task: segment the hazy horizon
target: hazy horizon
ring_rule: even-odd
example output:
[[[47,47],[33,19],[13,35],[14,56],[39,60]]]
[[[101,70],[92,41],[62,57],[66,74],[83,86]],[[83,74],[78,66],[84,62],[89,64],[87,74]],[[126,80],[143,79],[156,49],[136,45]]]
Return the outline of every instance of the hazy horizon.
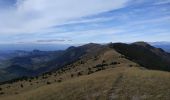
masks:
[[[36,43],[32,44],[34,43],[30,44],[32,43],[28,44],[19,44],[21,43],[15,44],[0,44],[0,49],[1,53],[3,51],[11,51],[20,50],[29,51],[36,50],[49,51],[64,50],[71,46],[79,46],[90,43],[94,43],[96,42],[87,42],[89,43],[74,44],[34,44]],[[151,42],[150,42],[144,41],[145,42],[146,42],[154,46],[158,46],[157,45],[161,47],[162,46],[166,45],[170,46],[170,42],[168,41]],[[96,43],[98,44],[105,44],[112,43],[110,42],[106,43]],[[121,42],[124,43],[134,43],[132,42]],[[111,42],[113,43],[118,43],[120,42]],[[136,41],[134,42],[138,42],[140,41]]]

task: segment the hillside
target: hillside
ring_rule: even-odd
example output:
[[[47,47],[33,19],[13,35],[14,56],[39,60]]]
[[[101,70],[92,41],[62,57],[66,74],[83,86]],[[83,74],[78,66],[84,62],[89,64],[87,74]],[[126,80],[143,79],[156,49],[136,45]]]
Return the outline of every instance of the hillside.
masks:
[[[4,61],[2,65],[6,64],[4,65],[7,66],[0,70],[4,73],[0,73],[1,74],[0,78],[0,82],[6,81],[12,79],[27,76],[27,77],[39,75],[46,72],[59,69],[80,59],[84,56],[86,55],[91,56],[98,56],[99,53],[103,51],[108,50],[108,48],[116,50],[116,51],[125,56],[125,58],[126,58],[135,62],[146,68],[151,69],[155,69],[159,70],[170,71],[170,53],[167,53],[163,50],[159,48],[156,48],[146,43],[142,42],[131,43],[133,44],[116,43],[103,45],[91,43],[82,46],[76,47],[69,47],[68,49],[60,51],[43,51],[35,50],[31,52],[17,51],[12,55],[18,55],[6,61]],[[17,67],[15,69],[13,67]],[[16,70],[14,72],[13,69]]]
[[[103,46],[99,49],[97,49],[99,45],[89,44],[82,47],[89,48],[90,45],[90,47],[84,55],[78,60],[73,63],[67,65],[55,71],[49,72],[36,77],[27,78],[25,77],[21,79],[16,79],[5,83],[0,86],[2,90],[2,96],[6,96],[13,95],[27,91],[44,86],[45,86],[48,84],[58,83],[66,81],[70,79],[85,75],[87,75],[103,70],[114,67],[127,66],[138,66],[138,64],[132,62],[127,59],[124,58],[123,55],[122,55],[118,53],[114,50],[106,46],[107,47]]]
[[[88,100],[141,100],[145,99],[152,100],[168,100],[170,97],[170,74],[169,72],[149,70],[149,69],[166,70],[161,68],[162,66],[168,64],[169,54],[162,50],[151,46],[149,44],[141,42],[135,42],[137,43],[129,44],[117,43],[104,45],[94,44],[93,43],[85,45],[78,47],[71,47],[66,50],[60,55],[46,63],[49,67],[49,69],[54,69],[50,71],[34,77],[24,77],[5,82],[0,85],[0,99],[5,100],[14,100],[14,98],[21,100],[69,100]],[[16,69],[16,68],[21,70],[21,72],[25,72],[23,68],[18,67],[17,65],[15,69],[9,68],[10,71]],[[161,64],[158,66],[152,66],[153,62]],[[162,68],[169,68],[167,65]],[[164,59],[159,61],[157,58]],[[61,64],[60,67],[55,64]],[[68,59],[67,63],[64,62]],[[145,60],[146,58],[149,62]],[[15,70],[16,72],[19,70]]]
[[[68,49],[60,51],[43,51],[35,50],[31,52],[30,52],[26,55],[22,56],[18,56],[14,57],[9,60],[8,61],[8,67],[1,69],[0,70],[4,71],[6,73],[10,73],[5,75],[2,73],[1,72],[2,76],[6,76],[3,78],[2,79],[0,75],[0,82],[6,81],[12,79],[21,77],[26,76],[30,77],[31,76],[35,76],[49,71],[58,69],[66,65],[74,62],[75,61],[79,60],[82,56],[87,55],[93,56],[97,54],[96,53],[101,51],[105,49],[107,47],[102,45],[90,43],[82,46],[76,47],[69,47]],[[13,66],[17,67],[19,67],[14,70],[16,71],[10,70]],[[21,71],[21,69],[24,70],[26,71]],[[9,77],[9,76],[13,76],[14,77]],[[15,73],[16,72],[18,73]]]
[[[135,42],[137,43],[127,44],[121,43],[109,44],[111,48],[115,49],[118,52],[126,56],[126,58],[127,58],[139,64],[144,67],[148,68],[149,69],[155,69],[159,70],[170,71],[170,53],[168,53],[163,50],[159,48],[156,48],[144,42]]]
[[[150,71],[137,68],[133,67],[116,67],[118,68],[113,68],[98,72],[95,73],[90,75],[81,76],[77,78],[71,79],[61,83],[56,83],[36,88],[27,92],[23,92],[23,93],[11,96],[6,97],[2,97],[1,99],[6,100],[14,100],[14,98],[18,98],[20,100],[73,100],[124,100],[168,100],[170,97],[170,73],[157,71]]]

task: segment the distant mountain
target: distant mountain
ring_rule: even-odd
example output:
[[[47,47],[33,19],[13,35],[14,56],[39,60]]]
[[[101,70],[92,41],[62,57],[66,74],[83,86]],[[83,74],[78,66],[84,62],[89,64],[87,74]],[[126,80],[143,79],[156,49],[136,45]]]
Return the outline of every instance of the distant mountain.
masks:
[[[53,51],[60,50],[64,50],[70,46],[72,45],[68,44],[32,44],[22,43],[24,44],[20,43],[18,44],[0,44],[0,51],[13,51],[20,50],[27,51],[31,51],[35,49],[37,49],[43,51]]]
[[[37,70],[40,70],[42,66],[43,68],[47,62],[50,61],[59,55],[63,51],[41,51],[37,50],[29,51],[23,51],[19,50],[21,51],[15,51],[8,53],[6,54],[8,55],[3,55],[7,58],[1,62],[1,72],[4,72],[4,74],[0,73],[1,74],[0,79],[0,81],[2,81],[14,78],[25,76],[30,76],[37,75],[42,72]],[[5,78],[1,78],[2,75]],[[9,55],[11,56],[6,56]]]
[[[8,61],[8,67],[1,69],[7,73],[10,72],[12,74],[17,77],[21,77],[26,75],[27,76],[38,75],[55,69],[56,70],[66,65],[74,62],[75,61],[79,60],[81,57],[89,52],[94,52],[89,55],[91,55],[95,54],[96,50],[99,50],[103,48],[104,47],[98,44],[91,44],[93,43],[85,45],[84,46],[74,47],[73,46],[68,48],[68,49],[61,51],[43,51],[35,50],[26,55],[22,56],[20,56],[14,57],[9,60]],[[14,66],[20,68],[12,68],[14,67]],[[25,70],[27,74],[25,74],[24,70]],[[15,69],[14,73],[13,71]],[[19,73],[21,74],[16,74]],[[23,72],[20,72],[21,71]],[[8,81],[8,78],[7,79]]]
[[[168,52],[170,52],[170,42],[154,42],[150,43],[150,44],[158,48],[161,48]]]
[[[165,59],[162,61],[168,61],[169,57],[168,53],[161,49],[153,47],[145,42],[135,42],[137,43],[128,44],[120,43],[101,45],[92,43],[85,45],[77,47],[71,47],[64,51],[60,53],[47,63],[47,65],[41,68],[47,68],[40,71],[43,72],[50,69],[50,71],[34,77],[24,77],[11,80],[0,84],[0,98],[3,100],[12,100],[18,98],[21,100],[85,100],[168,100],[170,97],[169,92],[170,94],[170,73],[163,71],[147,70],[149,69],[166,70],[161,67],[169,62],[163,62],[159,59]],[[19,76],[33,73],[41,70],[30,70],[17,65],[14,65],[6,69],[6,71],[10,72],[5,74],[12,77],[19,74]],[[40,56],[43,58],[43,51],[35,50],[33,54],[34,56],[27,56],[27,61],[23,60],[24,63],[20,63],[21,65],[28,62],[33,63],[28,60],[29,57],[34,57],[39,58]],[[4,71],[0,71],[4,76],[5,72]],[[0,78],[5,78],[1,73]],[[47,53],[44,52],[45,56],[49,54]],[[17,61],[19,64],[20,59]],[[36,51],[36,56],[34,54]]]
[[[82,60],[83,57],[84,61],[91,58],[92,57],[98,57],[101,52],[110,50],[111,49],[125,56],[127,60],[130,60],[146,68],[166,71],[170,71],[170,54],[166,52],[162,49],[153,47],[147,43],[143,42],[136,42],[131,44],[117,43],[112,43],[103,45],[97,44],[92,43],[81,46],[76,47],[72,46],[65,50],[53,51],[46,51],[34,50],[30,52],[17,51],[20,56],[12,57],[14,58],[9,59],[7,64],[8,66],[2,69],[1,69],[0,73],[1,72],[0,81],[11,79],[9,76],[14,76],[11,78],[15,78],[25,76],[34,76],[42,74],[46,72],[57,70],[62,68],[67,65],[71,64],[79,60]],[[108,58],[107,60],[112,60]],[[2,75],[4,78],[1,77]]]
[[[144,67],[148,68],[149,69],[155,69],[159,70],[170,71],[170,54],[166,52],[162,49],[158,48],[156,48],[152,46],[147,43],[143,42],[135,42],[137,43],[128,44],[120,43],[110,44],[110,48],[111,47],[117,51],[118,52],[124,55],[129,59],[139,64]]]
[[[5,68],[9,66],[10,65],[9,62],[10,64],[9,59],[11,59],[15,57],[20,57],[24,56],[29,55],[29,52],[27,51],[17,50],[15,51],[0,51],[0,68]]]

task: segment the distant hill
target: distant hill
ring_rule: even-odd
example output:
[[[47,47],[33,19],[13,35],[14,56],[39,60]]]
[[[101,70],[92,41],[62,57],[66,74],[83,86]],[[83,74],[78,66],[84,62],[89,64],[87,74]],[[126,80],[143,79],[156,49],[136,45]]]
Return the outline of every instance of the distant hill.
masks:
[[[93,43],[85,45],[78,47],[70,47],[59,56],[48,63],[49,66],[55,65],[59,62],[56,61],[61,57],[65,57],[61,61],[65,60],[74,61],[60,67],[54,66],[49,68],[55,68],[50,71],[34,77],[24,77],[5,82],[0,85],[0,98],[3,100],[12,100],[15,98],[22,100],[85,100],[168,100],[170,97],[170,72],[161,71],[147,70],[149,69],[155,68],[150,66],[155,60],[150,60],[153,56],[157,58],[168,59],[168,53],[164,52],[162,49],[158,49],[149,45],[149,44],[142,42],[138,42],[130,44],[119,43],[103,45]],[[11,70],[19,69],[22,71],[26,70],[17,66],[13,69],[9,68]],[[160,67],[155,66],[156,70],[165,70]],[[149,66],[142,66],[142,64],[148,64]],[[126,52],[131,49],[134,52]],[[159,64],[163,64],[165,63],[160,61]],[[121,52],[125,50],[125,53]],[[135,57],[139,55],[141,57]],[[143,60],[145,59],[150,61]],[[70,58],[74,58],[73,60]]]
[[[149,69],[155,69],[159,70],[170,71],[170,54],[166,52],[162,49],[158,48],[156,48],[152,46],[147,43],[143,42],[135,42],[137,43],[128,44],[120,43],[110,44],[110,47],[114,48],[115,50],[124,55],[129,59],[139,64],[144,67],[148,68]]]
[[[62,68],[67,65],[71,64],[83,58],[84,59],[88,59],[91,57],[99,56],[100,53],[104,51],[111,50],[109,49],[115,50],[122,55],[128,60],[130,60],[146,68],[166,71],[170,71],[170,54],[166,52],[162,49],[153,47],[147,43],[143,42],[137,42],[130,44],[118,43],[114,43],[102,45],[93,43],[88,44],[81,46],[76,47],[72,46],[65,50],[55,51],[44,51],[36,50],[29,52],[17,51],[19,52],[16,53],[21,55],[19,56],[14,57],[7,61],[8,63],[6,68],[0,69],[1,71],[0,81],[3,81],[11,79],[25,76],[29,76],[29,77],[38,75],[42,74],[46,72],[57,70]],[[17,68],[14,67],[19,67]]]
[[[88,52],[92,53],[89,55],[94,55],[96,52],[96,50],[99,50],[104,48],[105,47],[98,44],[91,44],[93,43],[89,44],[77,47],[69,47],[69,48],[65,50],[55,51],[43,51],[35,50],[31,52],[30,52],[26,55],[22,56],[18,56],[14,57],[9,60],[8,61],[8,67],[1,70],[7,73],[10,72],[10,77],[12,73],[12,75],[16,77],[12,77],[13,78],[15,78],[25,76],[32,76],[41,74],[52,70],[56,70],[79,59],[84,55],[88,53]],[[23,69],[28,70],[30,71],[26,74],[23,72],[20,73],[20,68],[25,68]],[[14,66],[18,66],[21,67],[14,70],[21,74],[17,74],[13,71],[12,67]],[[5,74],[6,78],[3,78],[3,80],[0,79],[0,81],[4,81],[5,80],[11,79],[11,77],[9,79],[8,75]]]
[[[150,44],[158,48],[161,48],[170,53],[170,42],[154,42],[150,43]]]

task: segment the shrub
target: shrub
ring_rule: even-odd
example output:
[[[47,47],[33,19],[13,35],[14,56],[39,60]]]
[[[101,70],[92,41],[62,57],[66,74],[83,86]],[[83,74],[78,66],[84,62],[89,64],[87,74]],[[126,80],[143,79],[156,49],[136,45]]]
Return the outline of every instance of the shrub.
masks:
[[[63,81],[61,80],[60,78],[58,81],[59,83]]]
[[[7,86],[7,88],[10,88],[12,86]]]
[[[103,60],[102,63],[105,63],[107,61]]]
[[[121,64],[119,62],[111,62],[110,65],[114,65]]]
[[[133,67],[133,65],[129,65],[129,67]]]
[[[47,84],[52,84],[49,82],[47,82]]]
[[[21,84],[20,87],[23,88],[23,84]]]
[[[82,61],[80,61],[80,64],[84,64],[84,62]]]
[[[30,77],[31,80],[35,79],[33,78],[35,77]]]
[[[71,77],[74,77],[73,73],[72,75],[71,73]]]
[[[80,72],[78,72],[77,76],[81,76],[83,74]]]
[[[38,79],[40,77],[36,76],[35,78]]]
[[[108,64],[99,64],[94,67],[95,68],[103,68],[104,66],[108,66]]]
[[[43,76],[42,79],[47,79],[48,77],[47,76]]]
[[[94,72],[90,70],[88,73],[88,75],[94,73]]]
[[[89,71],[91,71],[91,68],[88,68]]]
[[[94,60],[96,61],[97,60],[97,56],[94,56]]]
[[[49,71],[48,75],[52,75],[51,71],[50,73]]]
[[[4,92],[0,92],[0,95],[6,94]]]

